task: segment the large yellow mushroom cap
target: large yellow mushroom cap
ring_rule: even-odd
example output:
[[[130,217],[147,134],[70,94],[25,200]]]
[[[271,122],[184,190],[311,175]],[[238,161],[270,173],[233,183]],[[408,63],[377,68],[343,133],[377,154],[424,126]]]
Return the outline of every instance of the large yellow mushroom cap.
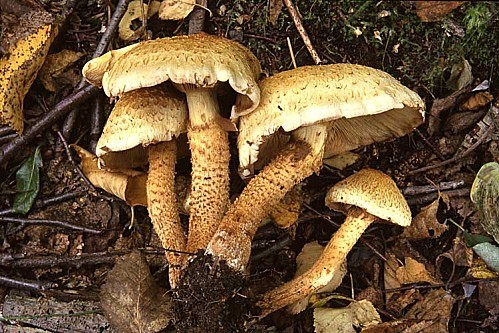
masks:
[[[142,148],[158,142],[169,141],[187,131],[188,112],[185,98],[174,90],[162,86],[143,88],[123,94],[114,107],[107,121],[96,148],[96,154],[107,166],[112,168],[117,154],[128,150],[127,157],[136,161],[128,161],[127,167],[133,167],[147,162],[147,155]]]
[[[144,87],[153,86],[169,80],[178,84],[190,84],[202,87],[213,87],[219,82],[227,82],[238,94],[233,113],[237,116],[250,112],[257,106],[260,98],[260,91],[256,82],[261,72],[259,62],[253,54],[243,46],[225,38],[201,33],[193,35],[159,39],[142,42],[117,60],[108,72],[104,74],[102,82],[105,93],[109,96],[118,96],[125,92]]]
[[[325,149],[325,157],[353,149],[363,145],[404,135],[422,123],[424,119],[423,115],[424,103],[418,95],[385,72],[365,66],[350,64],[334,64],[322,66],[306,66],[279,73],[260,82],[261,96],[259,105],[254,111],[240,119],[240,130],[238,141],[240,164],[241,169],[248,170],[260,157],[260,146],[281,128],[287,133],[300,127],[320,123],[328,123],[328,139]]]
[[[326,205],[332,209],[346,213],[349,207],[354,206],[361,208],[380,219],[394,223],[403,226],[409,226],[412,219],[410,209],[405,199],[393,180],[388,176],[380,171],[372,169],[364,169],[351,176],[335,184],[328,192],[325,199]]]

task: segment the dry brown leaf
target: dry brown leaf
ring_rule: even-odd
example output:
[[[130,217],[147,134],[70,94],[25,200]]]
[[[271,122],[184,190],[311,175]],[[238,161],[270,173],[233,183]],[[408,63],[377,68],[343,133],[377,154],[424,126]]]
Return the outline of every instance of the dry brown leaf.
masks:
[[[470,64],[466,59],[462,59],[462,62],[457,63],[453,65],[451,69],[451,73],[449,78],[446,82],[447,87],[453,91],[457,91],[462,89],[472,84],[473,82],[472,68]]]
[[[410,240],[417,240],[438,238],[440,235],[448,229],[448,226],[440,223],[437,218],[437,212],[441,204],[447,205],[446,201],[439,198],[433,202],[425,207],[423,207],[419,213],[414,217],[410,226],[404,229],[402,236]]]
[[[431,325],[425,328],[424,333],[440,333],[448,331],[448,322],[450,318],[452,309],[455,299],[452,295],[443,289],[432,289],[425,295],[424,299],[418,302],[407,312],[406,317],[408,319],[415,319],[421,321],[426,321],[431,322]]]
[[[424,264],[417,261],[409,257],[405,257],[405,265],[400,267],[396,271],[396,276],[398,280],[401,284],[407,284],[423,282],[427,282],[431,284],[438,284],[442,282],[434,277],[430,273],[426,268]]]
[[[485,115],[487,111],[483,110],[481,111],[469,111],[452,113],[447,119],[445,123],[444,130],[451,133],[456,134],[462,133],[466,131],[477,124]]]
[[[171,298],[166,289],[160,288],[153,278],[145,260],[139,251],[135,251],[118,259],[114,267],[108,274],[106,278],[106,282],[101,289],[101,307],[106,317],[116,330],[120,332],[152,332],[150,333],[158,332],[166,328],[172,320],[173,316],[171,305]]]
[[[413,1],[416,6],[416,13],[422,22],[434,22],[439,21],[445,16],[449,13],[468,1]]]
[[[276,25],[277,21],[278,18],[282,11],[283,5],[283,0],[270,0],[269,5],[269,14],[268,18],[269,22],[273,25]]]
[[[21,134],[24,128],[23,119],[23,102],[24,98],[35,79],[39,70],[42,66],[44,62],[51,44],[56,35],[58,30],[57,26],[52,24],[53,20],[50,14],[40,11],[26,13],[23,22],[28,22],[31,26],[27,27],[20,25],[18,28],[18,35],[22,35],[28,32],[27,36],[18,40],[14,46],[10,48],[10,53],[6,56],[0,58],[0,124],[8,125],[18,133]]]
[[[296,258],[297,269],[294,276],[297,277],[301,275],[311,268],[323,252],[324,246],[322,246],[315,241],[305,244],[301,251]],[[318,293],[334,291],[341,283],[346,272],[346,266],[345,261],[339,268],[333,279],[325,286],[318,291]],[[298,314],[306,309],[310,300],[313,295],[309,295],[288,306],[288,310],[293,314]]]
[[[468,111],[468,110],[472,111],[477,110],[485,106],[493,100],[493,95],[486,91],[481,91],[474,94],[468,98],[465,102],[460,105],[459,109],[462,111]]]
[[[181,20],[188,16],[195,6],[197,0],[163,0],[159,9],[159,18],[165,20]]]
[[[478,283],[479,291],[479,300],[481,305],[484,306],[487,311],[492,315],[499,315],[499,302],[497,301],[499,298],[499,281],[481,281]]]
[[[77,52],[70,50],[65,49],[60,52],[55,54],[51,54],[47,56],[45,62],[39,72],[39,78],[46,90],[53,92],[56,92],[59,86],[60,78],[61,74],[77,61],[85,54]]]
[[[474,264],[467,272],[467,276],[469,276],[475,279],[499,279],[499,273],[495,272],[490,269],[489,269],[487,265],[481,261],[481,264]]]
[[[79,155],[81,159],[82,170],[85,175],[94,186],[101,188],[125,201],[129,206],[147,206],[147,197],[146,188],[147,174],[131,169],[116,169],[108,170],[99,168],[97,157],[84,149],[76,145],[71,145]]]
[[[452,261],[454,265],[458,266],[469,267],[473,264],[473,250],[467,246],[461,237],[456,237],[453,241],[453,247],[448,251],[439,255],[436,260],[437,272],[440,272],[440,267],[444,259],[446,258]]]
[[[130,2],[125,13],[123,17],[119,23],[118,29],[120,38],[125,41],[132,41],[140,38],[143,34],[142,9],[145,17],[149,18],[158,12],[160,5],[160,1],[152,1],[149,5],[145,2],[139,0],[135,0]],[[140,21],[140,25],[136,24]]]

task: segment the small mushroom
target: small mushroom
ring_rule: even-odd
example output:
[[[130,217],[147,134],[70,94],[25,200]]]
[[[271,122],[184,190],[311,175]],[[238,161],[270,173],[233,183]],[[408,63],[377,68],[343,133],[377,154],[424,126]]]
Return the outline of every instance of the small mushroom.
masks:
[[[338,271],[340,266],[352,248],[369,225],[377,220],[381,220],[405,227],[411,224],[411,212],[407,203],[393,180],[385,174],[377,170],[371,169],[364,169],[334,185],[328,192],[325,201],[327,206],[335,210],[342,212],[346,215],[346,219],[333,236],[319,258],[311,268],[303,274],[287,283],[266,293],[258,305],[262,310],[261,314],[264,316],[319,290],[328,284]]]
[[[410,132],[424,121],[424,104],[419,96],[385,72],[364,66],[348,64],[336,64],[324,66],[308,66],[280,73],[261,82],[261,99],[258,108],[240,119],[240,130],[238,139],[240,166],[245,176],[252,172],[254,162],[259,161],[259,149],[266,140],[272,140],[275,133],[287,132],[291,137],[288,143],[258,175],[251,180],[235,202],[229,208],[207,249],[207,253],[224,260],[236,271],[243,271],[249,260],[252,239],[261,220],[268,215],[270,209],[295,185],[321,168],[323,157],[338,154],[361,146],[402,136]]]
[[[118,166],[116,161],[121,162],[121,168],[131,168],[149,162],[149,169],[146,186],[147,192],[147,205],[152,224],[162,243],[162,246],[168,250],[185,251],[185,238],[180,221],[176,201],[176,195],[174,190],[176,154],[177,149],[176,138],[187,131],[187,106],[184,97],[174,90],[159,86],[150,88],[143,88],[122,94],[112,111],[96,147],[96,153],[105,165]],[[167,251],[166,255],[169,263],[169,278],[172,288],[176,287],[180,274],[183,257],[177,253]]]
[[[260,91],[256,81],[260,74],[261,70],[258,60],[249,50],[237,43],[224,38],[201,33],[193,35],[159,39],[142,42],[118,58],[103,75],[102,84],[107,96],[114,97],[141,87],[153,86],[170,80],[180,91],[185,92],[189,111],[188,137],[192,155],[192,180],[191,205],[187,251],[192,252],[206,247],[227,208],[229,201],[229,150],[227,130],[235,130],[235,125],[220,115],[217,97],[217,89],[221,82],[226,82],[237,94],[235,104],[232,109],[232,116],[236,118],[253,110],[258,104],[260,97]]]

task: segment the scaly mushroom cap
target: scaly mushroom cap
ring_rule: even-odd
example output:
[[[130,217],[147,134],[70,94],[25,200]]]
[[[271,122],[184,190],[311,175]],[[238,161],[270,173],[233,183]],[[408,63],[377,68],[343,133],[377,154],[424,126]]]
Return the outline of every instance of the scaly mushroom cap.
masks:
[[[409,226],[412,219],[410,209],[406,201],[393,180],[385,174],[377,170],[371,169],[364,169],[351,176],[335,184],[328,192],[325,199],[326,205],[332,209],[346,213],[349,207],[356,206],[381,219],[387,221],[403,226]]]
[[[128,46],[115,50],[110,51],[106,53],[99,57],[93,59],[87,62],[84,66],[82,70],[82,74],[85,79],[91,84],[98,87],[102,87],[102,83],[103,75],[113,66],[117,59],[140,44],[133,44]]]
[[[121,163],[121,168],[125,162],[129,168],[147,163],[147,155],[143,147],[159,142],[169,141],[187,131],[188,113],[185,98],[173,89],[168,89],[162,86],[146,88],[131,91],[122,95],[114,107],[107,121],[96,148],[96,154],[104,163],[107,167],[112,168],[114,164]]]
[[[335,64],[323,66],[306,66],[279,73],[260,82],[261,98],[258,109],[240,119],[238,142],[240,163],[241,170],[251,170],[253,165],[260,157],[260,146],[280,129],[289,132],[301,127],[317,123],[328,123],[328,138],[325,149],[325,157],[353,149],[371,143],[401,136],[409,132],[423,122],[424,103],[417,94],[401,84],[389,74],[379,70],[359,65],[349,64]]]
[[[153,86],[169,80],[178,84],[190,84],[202,87],[213,87],[219,82],[227,82],[238,94],[233,112],[236,117],[252,111],[257,105],[260,98],[260,91],[256,81],[260,75],[261,69],[257,58],[245,47],[233,41],[220,37],[201,33],[193,35],[159,39],[147,41],[141,43],[116,61],[109,71],[105,73],[102,82],[105,93],[110,97],[143,87]]]

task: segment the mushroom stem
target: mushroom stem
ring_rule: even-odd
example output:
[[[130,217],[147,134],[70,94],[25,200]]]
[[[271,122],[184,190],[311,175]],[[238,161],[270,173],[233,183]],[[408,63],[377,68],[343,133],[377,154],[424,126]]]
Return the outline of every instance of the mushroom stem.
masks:
[[[243,271],[249,260],[251,249],[251,242],[262,219],[268,215],[271,210],[293,187],[304,179],[320,169],[324,144],[326,137],[326,127],[322,125],[313,125],[295,137],[296,141],[289,143],[286,149],[272,160],[258,175],[251,180],[236,200],[229,208],[220,225],[208,246],[207,253],[226,261],[229,266],[238,271]]]
[[[176,141],[172,140],[148,146],[149,162],[149,170],[146,189],[147,189],[148,209],[152,224],[161,241],[162,245],[166,250],[185,251],[185,238],[179,218],[174,187],[176,155]],[[184,255],[175,252],[167,251],[166,255],[169,265],[169,280],[172,288],[176,287],[180,277],[181,269]]]
[[[229,201],[229,162],[230,156],[227,132],[222,129],[217,122],[220,118],[218,103],[214,89],[188,87],[184,85],[189,111],[190,124],[188,128],[188,138],[191,151],[192,171],[192,177],[190,199],[190,208],[189,231],[187,245],[187,252],[194,252],[200,249],[205,249],[218,226],[227,208]]]
[[[319,258],[311,268],[305,273],[281,286],[274,289],[266,293],[258,304],[261,310],[261,315],[265,316],[285,306],[293,303],[308,295],[312,294],[328,284],[334,276],[352,248],[366,229],[376,218],[362,209],[353,206],[348,212],[348,214],[344,222],[331,239]]]

